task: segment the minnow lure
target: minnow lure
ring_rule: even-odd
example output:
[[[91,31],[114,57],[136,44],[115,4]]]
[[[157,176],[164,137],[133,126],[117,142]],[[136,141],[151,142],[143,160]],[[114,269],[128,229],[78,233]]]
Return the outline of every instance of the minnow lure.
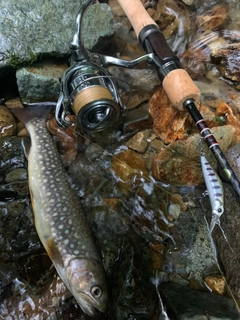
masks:
[[[205,182],[210,200],[212,209],[212,217],[209,229],[211,234],[213,230],[215,226],[215,225],[220,223],[220,216],[223,214],[224,210],[224,194],[222,182],[218,175],[217,174],[213,169],[205,157],[202,150],[201,155],[201,162],[202,170]]]

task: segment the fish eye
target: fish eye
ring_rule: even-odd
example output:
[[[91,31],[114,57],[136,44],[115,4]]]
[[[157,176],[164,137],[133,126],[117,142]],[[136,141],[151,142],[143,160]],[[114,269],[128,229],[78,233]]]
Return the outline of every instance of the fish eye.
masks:
[[[95,286],[91,288],[91,294],[96,298],[97,298],[101,297],[102,293],[102,289],[100,287],[96,286]]]

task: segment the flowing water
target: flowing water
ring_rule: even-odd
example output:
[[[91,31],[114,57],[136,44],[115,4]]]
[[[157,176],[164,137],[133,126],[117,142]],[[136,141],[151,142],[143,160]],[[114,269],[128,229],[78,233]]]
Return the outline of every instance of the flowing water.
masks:
[[[201,291],[211,291],[204,283],[206,276],[213,274],[224,275],[218,262],[218,253],[205,222],[205,213],[198,201],[205,187],[180,187],[165,185],[154,180],[150,171],[146,169],[147,163],[130,153],[125,158],[121,158],[122,151],[127,150],[125,143],[134,133],[123,131],[121,125],[114,128],[86,137],[82,141],[81,151],[77,156],[66,168],[70,183],[78,196],[95,236],[101,252],[109,283],[110,299],[108,315],[100,315],[99,319],[120,320],[125,319],[134,320],[182,319],[169,314],[165,299],[161,295],[159,289],[161,283],[176,282],[186,286],[191,285]],[[1,249],[0,270],[1,282],[0,319],[89,319],[81,311],[57,275],[39,241],[35,231],[32,217],[29,195],[26,191],[20,197],[21,210],[17,212],[12,204],[18,193],[9,189],[4,194],[0,207],[2,211],[1,224],[5,226],[0,239],[0,243],[5,247]],[[240,40],[239,16],[240,6],[238,0],[226,1],[214,0],[208,1],[194,0],[192,6],[184,9],[189,15],[178,15],[179,23],[175,31],[169,38],[169,43],[178,54],[202,91],[204,100],[222,97],[225,101],[238,92],[238,88],[229,80],[224,79],[210,60],[210,48],[217,45],[220,37],[222,42]],[[153,90],[159,83],[156,75],[151,68],[142,73],[114,70],[126,81],[134,80],[135,88]],[[208,9],[220,5],[229,10],[230,22],[220,25],[216,21],[211,30],[203,23],[195,24],[196,18],[202,16],[210,19],[214,13]],[[169,219],[169,207],[174,204],[176,194],[181,195],[184,202],[189,208],[175,219]],[[133,58],[142,50],[136,45],[136,49],[126,53],[122,48],[121,53]],[[131,48],[129,39],[124,35],[128,49]],[[184,23],[190,21],[187,33]],[[26,164],[21,156],[20,161],[25,168]],[[228,243],[231,254],[235,254],[230,244]],[[204,67],[204,72],[199,74],[200,66]],[[209,319],[206,312],[201,319]],[[228,239],[221,228],[226,243]],[[239,302],[232,295],[235,305]],[[201,57],[194,54],[201,52]],[[14,168],[14,161],[9,165]],[[220,15],[220,20],[223,15],[224,9]],[[151,7],[155,2],[149,2]],[[209,210],[209,203],[206,198],[207,205]]]

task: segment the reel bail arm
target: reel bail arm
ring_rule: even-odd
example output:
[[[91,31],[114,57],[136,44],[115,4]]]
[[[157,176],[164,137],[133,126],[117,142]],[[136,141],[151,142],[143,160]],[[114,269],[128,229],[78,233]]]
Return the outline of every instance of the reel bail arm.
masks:
[[[81,40],[81,29],[84,13],[88,7],[96,2],[95,0],[88,0],[82,6],[76,18],[76,26],[74,35],[70,45],[71,58],[70,59],[70,67],[63,74],[61,78],[61,89],[57,103],[56,110],[56,120],[59,126],[64,127],[68,127],[72,124],[68,117],[68,114],[75,114],[77,117],[77,122],[80,128],[87,132],[100,131],[114,124],[123,113],[124,106],[118,93],[118,89],[116,83],[116,79],[105,68],[112,66],[128,68],[134,68],[143,62],[152,63],[154,56],[151,52],[132,61],[127,61],[113,57],[89,52],[85,49]],[[123,82],[125,80],[117,79]]]

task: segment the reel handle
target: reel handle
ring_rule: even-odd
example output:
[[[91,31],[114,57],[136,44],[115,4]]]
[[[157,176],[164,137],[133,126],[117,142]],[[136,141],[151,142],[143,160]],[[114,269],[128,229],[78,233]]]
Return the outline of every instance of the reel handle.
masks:
[[[131,23],[138,38],[144,49],[148,52],[152,52],[155,54],[154,65],[158,72],[159,77],[166,92],[173,106],[182,111],[186,110],[183,103],[187,100],[191,99],[196,103],[200,101],[201,94],[199,89],[190,77],[186,71],[182,69],[181,64],[179,60],[169,47],[164,37],[156,24],[147,12],[140,1],[141,0],[117,0],[123,9]]]

